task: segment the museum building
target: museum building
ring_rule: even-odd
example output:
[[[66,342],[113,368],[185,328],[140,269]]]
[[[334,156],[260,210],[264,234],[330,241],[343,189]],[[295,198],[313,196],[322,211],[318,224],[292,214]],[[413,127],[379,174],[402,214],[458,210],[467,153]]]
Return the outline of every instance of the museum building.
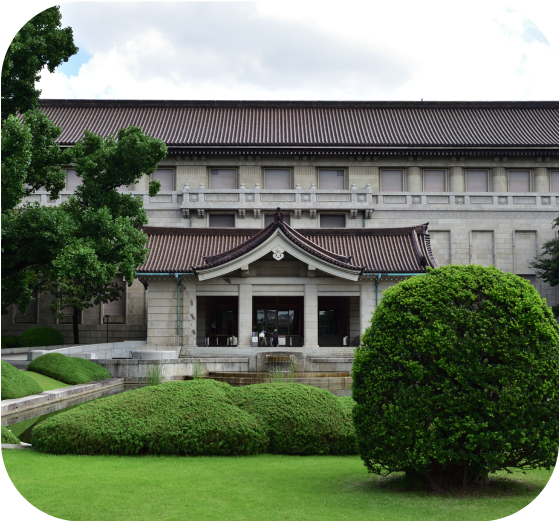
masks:
[[[86,343],[104,342],[108,323],[111,341],[147,338],[148,345],[180,347],[181,356],[248,349],[269,349],[273,334],[277,329],[279,349],[350,351],[358,342],[385,290],[406,277],[424,274],[427,268],[453,263],[491,265],[527,278],[552,305],[559,301],[557,290],[537,279],[531,264],[545,242],[557,236],[552,223],[559,215],[559,102],[310,102],[43,100],[40,106],[62,131],[58,141],[61,147],[72,146],[87,130],[106,136],[130,125],[140,126],[144,132],[166,142],[169,154],[152,175],[163,187],[156,197],[149,197],[147,175],[137,185],[120,188],[143,200],[148,217],[149,256],[133,284],[127,287],[121,300],[82,311],[80,333]],[[24,316],[16,309],[3,318],[3,334],[17,334],[37,323],[59,328],[71,343],[71,310],[64,319],[54,320],[49,311],[49,295],[41,294]],[[58,204],[69,197],[81,181],[67,164],[67,190],[54,202],[46,192],[36,192],[27,199],[48,205]],[[266,346],[254,336],[266,332]]]

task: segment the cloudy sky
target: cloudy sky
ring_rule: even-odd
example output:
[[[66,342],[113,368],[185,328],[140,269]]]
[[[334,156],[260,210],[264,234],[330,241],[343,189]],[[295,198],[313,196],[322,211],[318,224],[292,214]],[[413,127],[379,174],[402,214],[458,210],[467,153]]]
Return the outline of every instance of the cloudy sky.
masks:
[[[538,7],[538,2],[495,1],[475,2],[400,1],[354,2],[345,0],[334,3],[300,0],[257,2],[74,2],[61,4],[63,24],[71,26],[80,52],[52,74],[45,70],[40,83],[44,98],[197,99],[428,100],[557,100],[559,80],[559,39],[550,33],[558,24],[549,22],[559,11],[548,2],[548,7]]]

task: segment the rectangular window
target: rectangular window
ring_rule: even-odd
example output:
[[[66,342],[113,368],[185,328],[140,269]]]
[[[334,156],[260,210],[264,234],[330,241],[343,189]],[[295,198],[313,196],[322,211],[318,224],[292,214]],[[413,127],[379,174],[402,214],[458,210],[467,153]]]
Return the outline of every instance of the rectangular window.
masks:
[[[551,184],[550,182],[551,188],[551,192],[559,192],[559,171],[553,171],[550,173],[551,179]]]
[[[319,184],[318,188],[322,190],[344,190],[344,170],[319,170]]]
[[[76,188],[82,184],[82,180],[81,178],[77,176],[76,171],[72,169],[68,169],[67,171],[66,169],[66,191],[74,192]]]
[[[63,316],[60,320],[60,323],[72,323],[73,321],[74,308],[66,308],[62,310]],[[82,314],[83,313],[79,312],[78,317],[78,323],[81,323],[81,318]]]
[[[277,169],[266,169],[265,172],[265,183],[264,188],[267,189],[277,190],[290,189],[291,185],[291,174],[290,170],[282,169],[283,170]]]
[[[272,223],[273,221],[273,214],[265,214],[264,220],[265,219],[264,223],[265,227]],[[285,213],[283,219],[286,224],[290,225],[290,215]]]
[[[126,192],[130,191],[131,188],[130,185],[122,185],[117,188],[117,191],[122,192]]]
[[[152,175],[152,179],[161,182],[161,191],[174,191],[174,171],[171,169],[156,169]]]
[[[341,215],[321,214],[320,217],[320,228],[346,228],[346,222],[345,215]]]
[[[530,192],[530,171],[509,171],[509,192]]]
[[[210,189],[237,189],[236,176],[236,169],[212,169],[210,177]]]
[[[470,170],[466,172],[467,192],[488,192],[488,172],[485,170]]]
[[[16,308],[16,316],[35,316],[37,313],[37,304],[36,295],[34,294],[35,299],[34,301],[30,303],[29,307],[26,313],[22,313],[19,309]]]
[[[444,170],[424,170],[424,192],[446,192],[446,176]]]
[[[121,295],[120,299],[110,302],[104,304],[103,311],[104,316],[126,316],[126,292],[124,291]],[[120,277],[114,280],[120,287],[125,289],[125,282]]]
[[[209,227],[218,228],[235,228],[235,214],[210,214],[209,219]]]
[[[524,279],[528,281],[532,286],[536,287],[536,275],[517,275]]]
[[[391,192],[403,192],[403,170],[381,170],[381,190]]]

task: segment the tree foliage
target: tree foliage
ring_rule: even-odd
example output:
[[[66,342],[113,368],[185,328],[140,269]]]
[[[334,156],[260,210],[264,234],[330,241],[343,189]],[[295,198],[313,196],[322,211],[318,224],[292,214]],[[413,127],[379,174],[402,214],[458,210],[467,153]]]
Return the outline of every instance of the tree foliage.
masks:
[[[78,48],[73,43],[73,32],[70,27],[62,28],[60,11],[58,6],[54,6],[39,13],[23,26],[12,41],[7,51],[3,62],[1,82],[2,110],[2,121],[10,115],[21,114],[38,107],[38,99],[41,92],[35,88],[35,83],[40,80],[40,73],[45,67],[52,73],[56,67],[78,52]]]
[[[532,264],[532,267],[536,269],[538,277],[539,277],[553,287],[559,286],[559,238],[555,238],[543,244],[542,253]],[[559,316],[559,305],[557,305],[552,307],[555,316]],[[559,218],[553,222],[553,228],[559,227]]]
[[[428,271],[428,275],[414,277],[387,290],[362,338],[362,346],[356,350],[353,373],[354,420],[360,454],[370,472],[381,474],[403,471],[428,483],[457,484],[486,481],[488,473],[503,469],[548,468],[556,462],[559,440],[559,327],[546,303],[528,282],[513,274],[505,274],[494,267],[468,266],[448,266]]]

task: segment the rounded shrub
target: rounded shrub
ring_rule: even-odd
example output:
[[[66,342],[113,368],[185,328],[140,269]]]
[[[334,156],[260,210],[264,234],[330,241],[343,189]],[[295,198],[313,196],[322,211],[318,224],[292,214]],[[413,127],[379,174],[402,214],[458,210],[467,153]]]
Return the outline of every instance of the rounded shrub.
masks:
[[[362,337],[362,346],[356,350],[353,369],[354,424],[356,429],[359,452],[369,470],[378,474],[404,470],[411,478],[446,485],[486,482],[488,473],[499,469],[549,467],[555,463],[559,446],[559,327],[546,303],[526,280],[491,267],[469,266],[450,266],[429,270],[425,276],[416,276],[385,291],[369,327]]]
[[[7,362],[1,360],[1,400],[21,398],[30,395],[42,393],[42,389],[38,383],[28,376]]]
[[[150,386],[83,404],[69,411],[62,412],[34,426],[32,432],[32,445],[36,450],[59,454],[115,454],[238,455],[265,452],[268,442],[265,431],[259,421],[238,407],[231,398],[231,387],[227,384],[210,380],[193,380],[191,381],[169,382],[156,386]]]
[[[20,444],[20,440],[6,427],[5,426],[1,426],[1,443],[4,444]]]
[[[28,365],[27,370],[42,374],[59,381],[72,385],[81,384],[111,378],[111,374],[106,369],[99,365],[88,360],[76,357],[71,357],[58,353],[47,353],[36,358]]]
[[[269,383],[235,388],[236,398],[240,408],[253,416],[264,425],[270,441],[268,450],[273,453],[309,455],[313,454],[350,453],[355,445],[354,441],[349,440],[351,429],[351,417],[338,398],[328,391],[302,384],[282,383]]]
[[[47,327],[38,327],[34,328],[31,328],[22,333],[19,338],[19,347],[35,347],[57,345],[62,345],[65,343],[64,338],[61,332],[53,328]]]
[[[6,335],[8,336],[2,336],[1,339],[1,347],[2,349],[13,348],[19,347],[19,337],[11,335]]]

